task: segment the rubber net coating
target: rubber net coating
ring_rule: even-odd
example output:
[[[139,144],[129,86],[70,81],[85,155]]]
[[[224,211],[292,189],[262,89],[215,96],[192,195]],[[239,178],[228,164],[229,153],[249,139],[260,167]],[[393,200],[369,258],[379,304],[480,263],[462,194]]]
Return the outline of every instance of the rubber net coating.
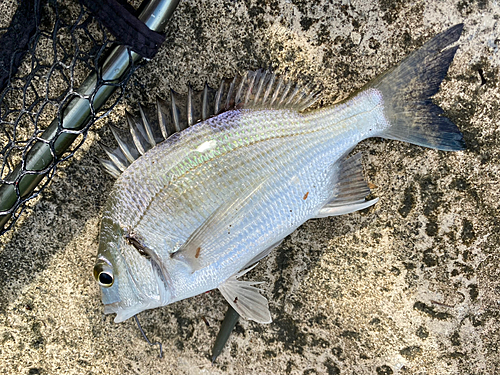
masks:
[[[118,43],[78,0],[65,1],[38,1],[35,10],[37,22],[35,30],[28,43],[26,52],[16,73],[12,74],[15,57],[11,58],[10,74],[0,94],[0,155],[1,159],[0,186],[7,184],[15,187],[16,199],[12,207],[0,208],[0,216],[8,215],[9,219],[0,230],[0,235],[9,230],[24,211],[30,210],[39,195],[48,185],[61,162],[68,160],[84,142],[89,128],[98,120],[110,112],[120,101],[124,95],[129,78],[138,66],[129,58],[130,68],[127,73],[118,80],[110,82],[102,79],[99,67],[106,49]],[[82,97],[77,91],[80,86],[91,72],[97,72],[97,83],[93,92],[85,96],[90,102],[90,120],[83,127],[75,129],[66,129],[62,127],[62,116],[64,108],[75,96]],[[52,159],[49,165],[40,170],[28,170],[26,165],[30,152],[40,142],[49,145]],[[104,85],[115,85],[117,89],[104,106],[97,111],[93,100],[94,94]],[[20,192],[19,183],[23,177],[29,173],[43,177],[33,191],[23,197]],[[68,149],[61,153],[53,140],[63,133],[71,134],[77,137]],[[42,134],[55,118],[57,122],[56,135],[49,140],[42,138]],[[7,31],[9,24],[0,27],[0,37]],[[16,2],[12,1],[10,6],[16,8]],[[11,28],[24,26],[11,24]],[[21,6],[21,1],[17,1],[17,7]]]

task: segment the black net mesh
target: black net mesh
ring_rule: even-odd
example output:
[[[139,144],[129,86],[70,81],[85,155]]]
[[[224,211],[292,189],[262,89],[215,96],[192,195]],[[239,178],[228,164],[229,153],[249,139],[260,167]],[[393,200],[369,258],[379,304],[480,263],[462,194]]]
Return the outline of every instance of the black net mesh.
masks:
[[[78,0],[66,1],[32,2],[36,26],[28,37],[28,42],[24,51],[22,45],[9,60],[8,74],[0,95],[0,152],[1,158],[0,181],[0,235],[9,230],[23,212],[30,209],[49,182],[60,164],[72,156],[85,140],[89,128],[118,104],[124,94],[128,80],[137,66],[128,52],[130,67],[118,80],[107,81],[102,78],[100,67],[111,46],[118,43]],[[84,123],[68,128],[64,119],[74,101],[86,100],[89,113]],[[101,107],[94,105],[95,95],[104,86],[116,89],[107,102]],[[96,84],[83,95],[80,88],[92,73],[96,73]],[[27,25],[17,24],[15,15],[9,28],[21,29]],[[24,1],[12,2],[13,7],[22,7]],[[8,32],[7,25],[0,29],[0,35]],[[45,158],[38,160],[45,149]],[[20,64],[16,73],[16,58]]]

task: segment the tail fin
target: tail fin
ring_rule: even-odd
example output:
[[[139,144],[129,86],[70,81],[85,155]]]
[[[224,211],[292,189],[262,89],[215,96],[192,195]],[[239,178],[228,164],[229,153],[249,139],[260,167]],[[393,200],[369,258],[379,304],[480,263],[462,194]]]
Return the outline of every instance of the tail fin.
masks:
[[[432,102],[431,97],[437,93],[459,46],[445,48],[459,39],[463,28],[463,24],[458,24],[439,34],[429,41],[420,49],[412,53],[396,67],[386,73],[367,86],[379,90],[383,97],[385,114],[391,125],[381,136],[385,138],[394,139],[441,150],[452,151],[463,150],[465,146],[462,134],[455,125],[447,118],[442,116],[443,110]]]

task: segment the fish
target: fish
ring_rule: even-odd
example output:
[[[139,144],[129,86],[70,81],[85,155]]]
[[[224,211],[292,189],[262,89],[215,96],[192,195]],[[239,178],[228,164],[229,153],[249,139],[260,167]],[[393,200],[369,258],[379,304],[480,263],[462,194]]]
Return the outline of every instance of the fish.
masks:
[[[370,199],[370,185],[365,181],[360,153],[352,155],[352,151],[359,142],[374,137],[397,140],[437,150],[458,151],[466,149],[462,133],[433,100],[454,58],[464,25],[458,24],[438,34],[391,69],[375,79],[343,102],[330,106],[315,108],[320,96],[313,88],[303,87],[267,71],[252,71],[222,83],[217,91],[206,86],[196,95],[189,86],[184,112],[179,110],[180,97],[172,91],[170,102],[158,100],[158,128],[152,127],[145,110],[140,106],[140,121],[127,114],[131,140],[127,141],[112,128],[119,148],[104,148],[109,158],[100,162],[117,179],[103,209],[97,258],[93,272],[101,291],[105,314],[116,313],[114,321],[119,323],[145,310],[168,305],[217,288],[233,309],[244,318],[261,323],[270,323],[272,319],[268,302],[259,289],[260,282],[240,279],[308,219],[347,214],[373,206],[379,198]]]

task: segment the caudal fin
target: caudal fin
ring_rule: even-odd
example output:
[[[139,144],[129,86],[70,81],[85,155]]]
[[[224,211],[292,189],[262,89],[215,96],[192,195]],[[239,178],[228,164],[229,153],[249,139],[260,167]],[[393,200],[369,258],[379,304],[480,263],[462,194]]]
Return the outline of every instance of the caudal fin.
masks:
[[[459,46],[446,48],[458,40],[463,28],[463,24],[458,24],[437,35],[402,61],[399,65],[370,83],[368,87],[379,90],[383,97],[385,115],[391,125],[381,136],[385,138],[394,139],[440,150],[453,151],[461,150],[465,148],[463,137],[456,125],[443,115],[443,110],[432,101],[431,97],[437,93]]]

